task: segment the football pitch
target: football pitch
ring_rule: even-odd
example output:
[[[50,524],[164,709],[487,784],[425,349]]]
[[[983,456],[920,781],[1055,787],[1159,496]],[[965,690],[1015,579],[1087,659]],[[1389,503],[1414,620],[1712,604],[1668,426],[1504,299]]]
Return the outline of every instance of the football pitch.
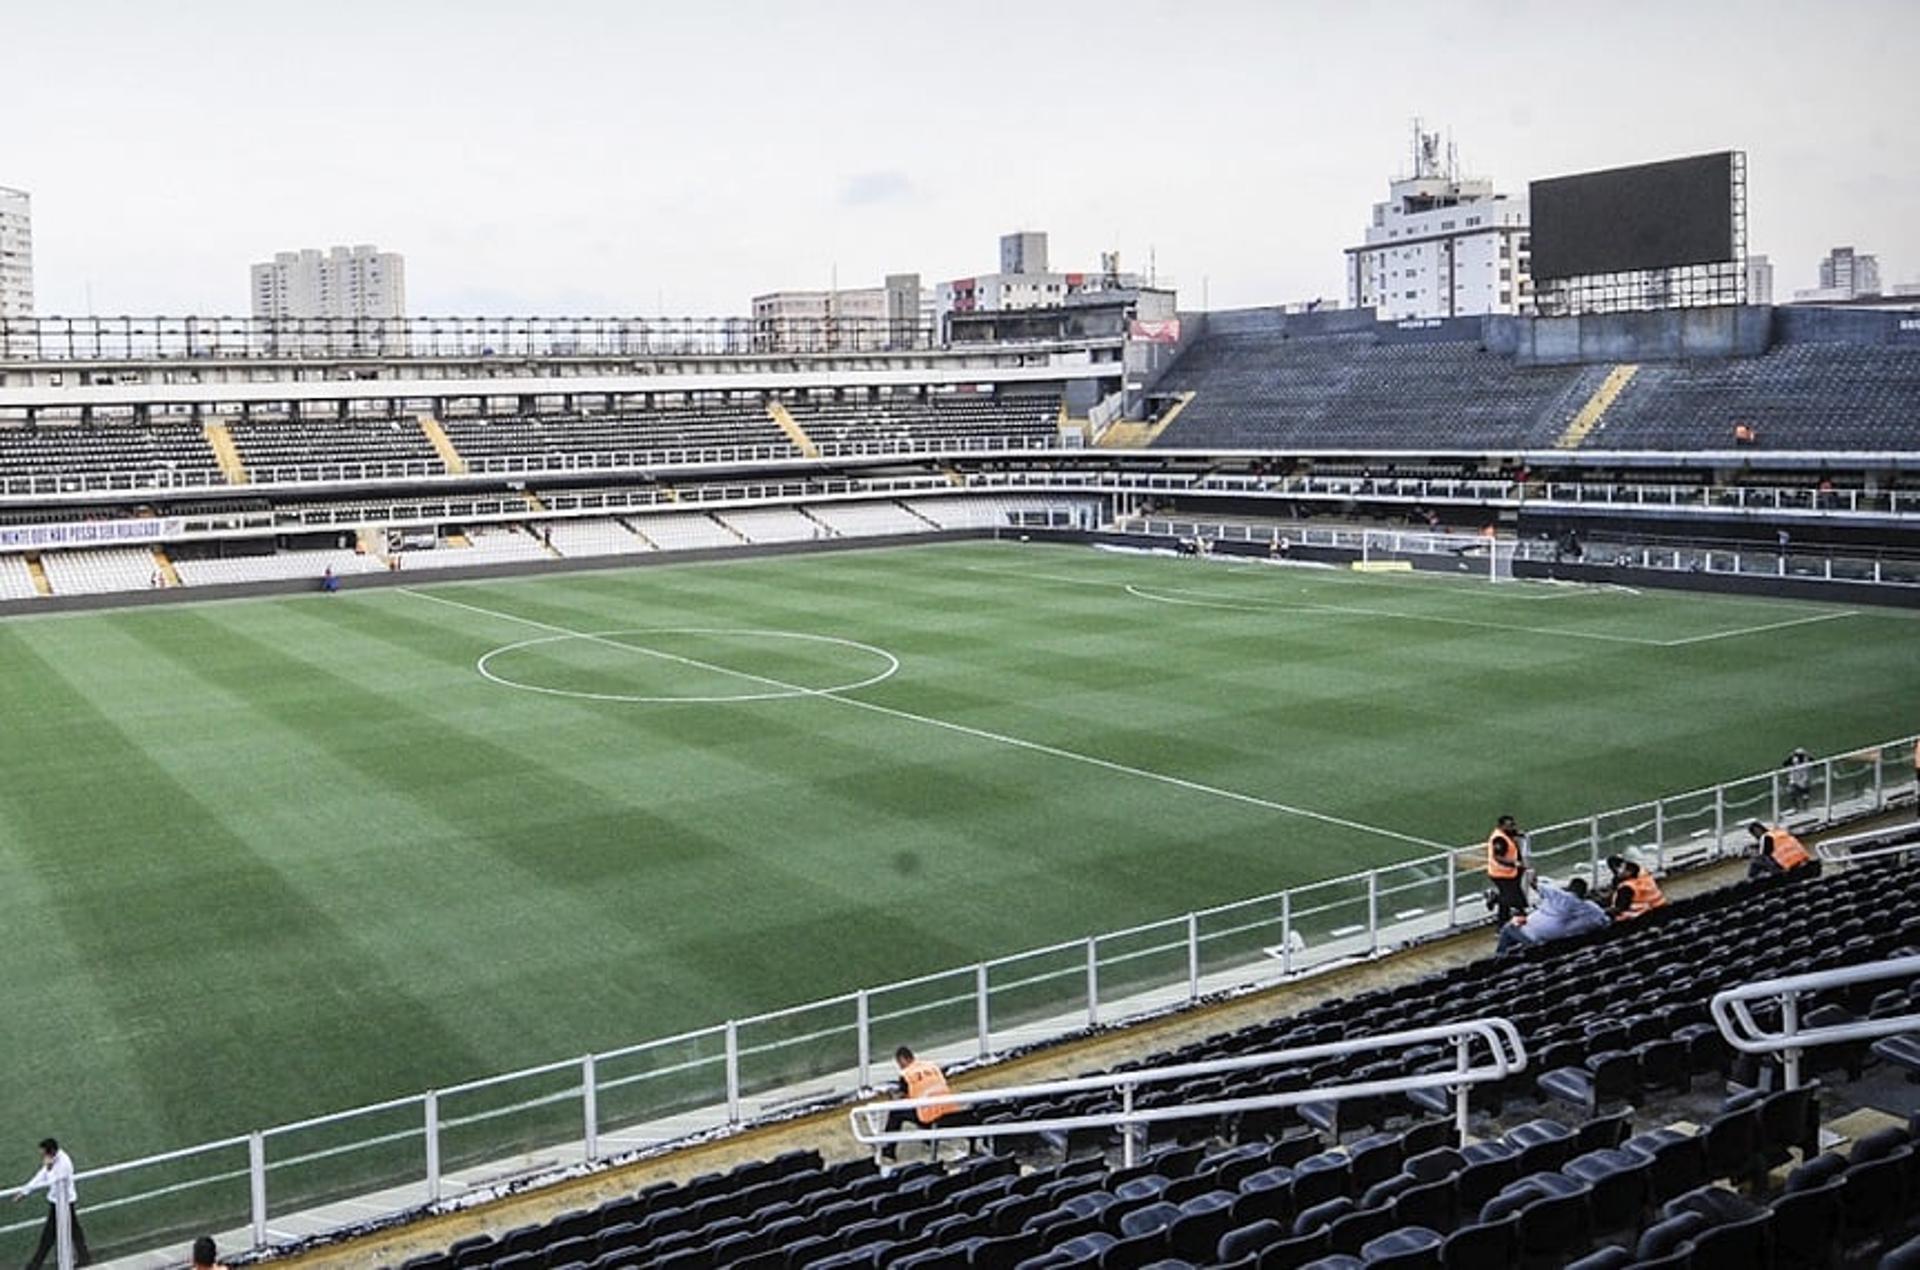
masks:
[[[1540,824],[1768,768],[1796,744],[1825,754],[1914,731],[1920,718],[1919,626],[1908,613],[1770,600],[1339,572],[980,542],[616,570],[0,620],[0,902],[8,1042],[0,1052],[0,1120],[22,1144],[57,1133],[84,1167],[618,1045],[1429,853],[1479,837],[1498,811]]]

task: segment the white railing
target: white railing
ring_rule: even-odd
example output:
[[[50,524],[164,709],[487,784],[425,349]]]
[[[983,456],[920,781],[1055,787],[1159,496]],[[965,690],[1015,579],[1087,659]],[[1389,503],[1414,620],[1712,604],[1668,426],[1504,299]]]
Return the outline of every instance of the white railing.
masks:
[[[1840,837],[1829,837],[1813,848],[1821,860],[1829,864],[1848,865],[1902,857],[1920,852],[1920,824],[1904,824],[1883,827]]]
[[[973,1060],[1176,1009],[1214,995],[1264,987],[1487,922],[1481,884],[1447,851],[1425,857],[731,1021],[688,1032],[81,1172],[90,1237],[97,1247],[158,1247],[180,1231],[232,1230],[231,1237],[256,1250],[486,1194],[535,1172],[550,1174],[854,1095],[873,1086],[873,1056],[899,1037],[939,1061]],[[1746,822],[1761,817],[1802,830],[1876,812],[1913,790],[1912,736],[1819,760],[1802,803],[1783,768],[1531,830],[1529,856],[1543,875],[1597,874],[1610,853],[1635,857],[1657,871],[1747,853]],[[38,1225],[30,1221],[0,1227],[0,1235]],[[519,1172],[500,1164],[519,1153]]]
[[[1774,547],[1697,544],[1616,544],[1600,538],[1584,538],[1582,559],[1566,559],[1558,543],[1544,540],[1500,538],[1500,557],[1532,563],[1623,567],[1650,571],[1810,582],[1852,582],[1888,586],[1920,586],[1920,557],[1888,551],[1872,555],[1847,554],[1844,547],[1816,554],[1794,547],[1783,553]],[[1374,550],[1397,554],[1458,554],[1472,536],[1429,531],[1323,527],[1310,524],[1219,522],[1191,515],[1122,517],[1115,526],[1122,532],[1177,539],[1202,535],[1218,542],[1277,543],[1360,552]],[[1106,492],[1095,480],[1082,483],[1022,481],[1017,474],[991,474],[969,482],[970,486]]]
[[[1463,1146],[1467,1139],[1471,1088],[1524,1072],[1527,1062],[1524,1042],[1516,1027],[1504,1017],[1483,1018],[1215,1060],[1132,1069],[1026,1085],[868,1102],[850,1110],[850,1126],[855,1141],[879,1151],[902,1142],[1029,1135],[1108,1127],[1121,1127],[1125,1165],[1134,1164],[1136,1144],[1133,1126],[1316,1103],[1325,1103],[1443,1088],[1453,1095],[1456,1126]],[[1139,1088],[1218,1074],[1252,1072],[1303,1062],[1436,1044],[1452,1044],[1456,1061],[1450,1069],[1371,1080],[1306,1087],[1283,1092],[1222,1098],[1137,1110],[1135,1100]],[[938,1124],[886,1130],[883,1123],[890,1113],[937,1105],[1046,1102],[1067,1094],[1106,1091],[1116,1093],[1122,1102],[1118,1111],[942,1128]],[[1485,1056],[1475,1057],[1475,1041],[1485,1044]]]
[[[1800,998],[1805,993],[1892,980],[1906,982],[1920,976],[1920,956],[1909,956],[1868,964],[1758,981],[1721,991],[1711,999],[1711,1013],[1720,1032],[1732,1047],[1750,1055],[1781,1055],[1786,1089],[1799,1087],[1801,1059],[1806,1050],[1836,1044],[1866,1042],[1897,1034],[1920,1031],[1920,1012],[1888,1017],[1851,1020],[1843,1023],[1805,1028],[1800,1021]],[[1777,1026],[1757,1020],[1751,1007],[1757,1001],[1777,1001],[1780,1015]]]

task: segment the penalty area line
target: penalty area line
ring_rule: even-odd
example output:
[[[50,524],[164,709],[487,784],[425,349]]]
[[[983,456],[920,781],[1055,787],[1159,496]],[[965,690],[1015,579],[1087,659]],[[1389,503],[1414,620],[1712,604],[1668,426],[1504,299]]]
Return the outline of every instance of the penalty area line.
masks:
[[[649,648],[606,640],[612,646],[819,700],[831,701],[874,714],[918,724],[1192,792],[1450,854],[1458,848],[1418,836],[1194,780],[995,731],[839,694],[832,690],[810,690],[776,679]],[[560,635],[593,640],[593,635],[544,621],[400,586],[401,594]]]

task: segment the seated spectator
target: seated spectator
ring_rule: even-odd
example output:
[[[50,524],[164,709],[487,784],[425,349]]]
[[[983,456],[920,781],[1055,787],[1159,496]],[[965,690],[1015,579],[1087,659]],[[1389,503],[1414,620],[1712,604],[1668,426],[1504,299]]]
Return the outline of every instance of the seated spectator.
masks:
[[[1657,908],[1665,905],[1667,901],[1654,879],[1638,863],[1626,862],[1623,867],[1621,885],[1613,898],[1611,908],[1614,921],[1634,920]]]
[[[1536,884],[1536,905],[1532,912],[1516,916],[1500,930],[1495,955],[1511,955],[1525,948],[1575,936],[1606,928],[1609,923],[1608,913],[1590,898],[1587,880],[1575,877],[1563,889],[1542,878]]]
[[[192,1246],[191,1259],[192,1270],[226,1270],[225,1266],[218,1261],[216,1245],[212,1238],[204,1235],[195,1239]]]
[[[1749,823],[1747,829],[1754,842],[1754,856],[1749,867],[1749,878],[1772,877],[1800,873],[1804,876],[1818,876],[1818,863],[1800,840],[1783,827],[1765,825],[1757,820]]]

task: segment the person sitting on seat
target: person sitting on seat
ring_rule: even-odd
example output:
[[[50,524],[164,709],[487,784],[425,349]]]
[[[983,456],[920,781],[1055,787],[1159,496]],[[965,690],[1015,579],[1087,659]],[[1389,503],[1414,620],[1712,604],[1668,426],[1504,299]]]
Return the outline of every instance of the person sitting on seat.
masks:
[[[941,1102],[910,1108],[897,1108],[888,1113],[884,1132],[893,1133],[917,1125],[924,1128],[950,1128],[967,1126],[973,1123],[970,1113],[962,1104]],[[906,1097],[912,1099],[949,1096],[952,1091],[939,1067],[927,1060],[917,1058],[909,1047],[900,1046],[895,1055]],[[881,1155],[891,1161],[896,1155],[896,1144],[889,1142],[882,1147]]]
[[[1603,929],[1609,925],[1608,913],[1590,898],[1587,879],[1575,877],[1563,889],[1542,878],[1536,882],[1537,905],[1531,913],[1518,915],[1500,929],[1495,955],[1512,955],[1526,948]]]
[[[1817,862],[1799,839],[1783,827],[1765,825],[1757,820],[1749,823],[1747,829],[1754,842],[1754,857],[1750,864],[1748,877],[1752,878],[1784,876],[1808,870],[1803,876],[1816,876],[1818,871]]]
[[[1635,920],[1666,904],[1667,900],[1655,881],[1637,862],[1627,862],[1623,867],[1623,881],[1613,900],[1612,914],[1615,921]]]

